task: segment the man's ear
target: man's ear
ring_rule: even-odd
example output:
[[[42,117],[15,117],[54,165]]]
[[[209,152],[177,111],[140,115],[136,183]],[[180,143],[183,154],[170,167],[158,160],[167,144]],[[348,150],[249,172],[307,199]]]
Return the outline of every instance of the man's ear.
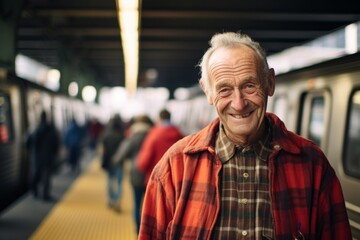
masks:
[[[275,89],[275,72],[273,68],[270,68],[268,74],[267,78],[268,84],[268,96],[273,96]]]
[[[206,96],[209,104],[212,105],[213,105],[213,102],[212,95],[208,88],[206,88],[206,84],[203,81],[205,80],[201,79],[200,80],[200,85]]]

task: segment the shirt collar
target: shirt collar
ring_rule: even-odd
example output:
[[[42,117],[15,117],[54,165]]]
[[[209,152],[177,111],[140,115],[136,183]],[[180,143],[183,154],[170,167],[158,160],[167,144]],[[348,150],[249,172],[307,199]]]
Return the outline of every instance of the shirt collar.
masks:
[[[244,147],[237,145],[230,140],[227,136],[224,130],[222,123],[220,121],[219,127],[219,131],[218,136],[216,142],[215,149],[218,156],[223,163],[227,161],[233,157],[237,150],[244,152],[251,150],[253,150],[259,159],[263,161],[267,161],[269,155],[272,151],[272,146],[271,148],[272,142],[271,131],[269,123],[267,118],[265,118],[265,130],[263,134],[259,140],[255,143],[251,145]]]

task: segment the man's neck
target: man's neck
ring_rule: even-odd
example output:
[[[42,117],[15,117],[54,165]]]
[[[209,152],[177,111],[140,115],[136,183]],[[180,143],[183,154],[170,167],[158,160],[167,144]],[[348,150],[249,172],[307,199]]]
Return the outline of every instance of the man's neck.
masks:
[[[247,136],[232,136],[229,134],[227,132],[225,128],[224,129],[225,134],[226,134],[230,141],[232,141],[236,146],[243,147],[251,146],[253,144],[259,141],[259,140],[262,136],[264,133],[265,125],[265,121],[263,121],[263,122],[255,135]]]

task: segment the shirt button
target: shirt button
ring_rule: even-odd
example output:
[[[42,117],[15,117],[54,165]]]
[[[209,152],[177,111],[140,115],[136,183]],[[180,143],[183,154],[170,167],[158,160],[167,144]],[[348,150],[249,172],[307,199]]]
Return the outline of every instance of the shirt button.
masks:
[[[242,235],[245,236],[247,236],[248,232],[244,230],[243,232],[242,230]]]
[[[240,201],[244,204],[246,204],[248,201],[248,199],[245,198]]]
[[[243,172],[243,177],[246,178],[250,177],[249,176],[249,174],[245,172],[244,174]]]
[[[275,145],[274,148],[276,150],[280,150],[281,148],[281,146],[279,145]]]

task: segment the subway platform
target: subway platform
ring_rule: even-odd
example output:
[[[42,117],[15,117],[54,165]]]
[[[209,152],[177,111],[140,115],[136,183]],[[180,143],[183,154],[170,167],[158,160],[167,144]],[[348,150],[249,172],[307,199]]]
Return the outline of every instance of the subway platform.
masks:
[[[52,194],[54,201],[47,202],[34,198],[30,192],[26,194],[20,199],[12,205],[0,213],[0,240],[23,240],[27,239],[36,240],[100,240],[133,240],[137,239],[135,221],[133,217],[133,199],[132,190],[130,186],[127,165],[125,165],[125,173],[123,183],[123,196],[120,203],[121,208],[121,212],[116,212],[108,207],[107,202],[107,187],[106,183],[107,179],[106,173],[101,168],[100,161],[97,155],[86,151],[81,161],[82,165],[82,171],[78,174],[74,174],[64,165],[52,179]]]

